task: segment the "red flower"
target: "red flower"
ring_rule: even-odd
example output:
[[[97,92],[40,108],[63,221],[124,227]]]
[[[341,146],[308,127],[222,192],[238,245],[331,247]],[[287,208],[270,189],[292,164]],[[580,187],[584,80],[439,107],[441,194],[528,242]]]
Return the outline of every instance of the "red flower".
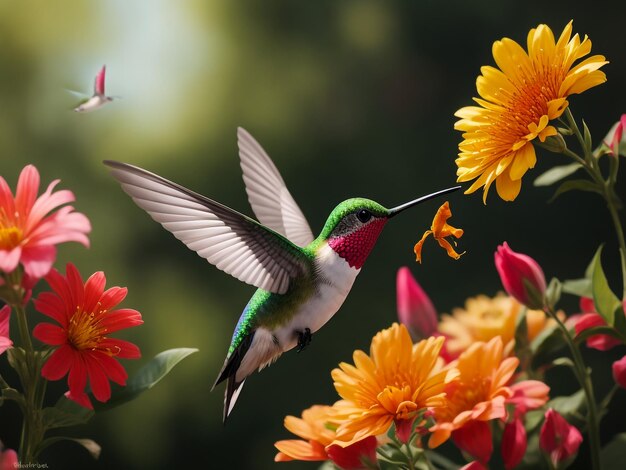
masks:
[[[626,355],[619,360],[613,363],[612,368],[613,377],[616,383],[621,387],[626,389]]]
[[[585,297],[581,297],[579,303],[580,309],[584,314],[579,317],[574,325],[576,334],[577,335],[583,331],[596,326],[606,326],[607,324],[603,317],[596,312],[593,299]],[[586,341],[587,347],[603,351],[609,350],[616,346],[620,345],[621,341],[609,335],[601,334],[589,336]]]
[[[548,454],[554,467],[558,467],[558,464],[563,461],[575,456],[583,439],[581,434],[577,428],[571,425],[556,411],[551,408],[545,412],[545,420],[540,431],[539,441],[540,447],[544,452]]]
[[[413,340],[416,341],[427,338],[437,331],[438,322],[437,313],[430,299],[415,279],[408,267],[403,267],[398,270],[396,280],[397,308],[399,321],[406,326],[410,333]]]
[[[0,470],[14,470],[19,468],[18,456],[15,450],[9,449],[4,449],[2,444],[0,441]]]
[[[0,355],[13,345],[13,343],[9,337],[9,328],[10,310],[10,306],[6,305],[0,309]]]
[[[523,422],[519,419],[515,419],[511,422],[506,424],[504,430],[502,438],[501,451],[505,467],[506,470],[509,470],[516,467],[521,461],[526,451],[527,445],[527,434]]]
[[[495,256],[495,264],[503,285],[507,293],[524,305],[532,309],[543,309],[543,303],[541,298],[535,298],[528,290],[526,284],[532,287],[536,294],[543,296],[546,289],[546,282],[544,274],[537,262],[528,256],[520,253],[514,252],[505,241],[502,245],[498,246]]]
[[[35,307],[41,313],[54,319],[60,326],[48,323],[40,323],[33,329],[33,336],[46,344],[57,347],[42,367],[42,376],[49,380],[59,380],[69,372],[68,381],[69,391],[67,397],[86,407],[92,408],[91,402],[84,391],[88,377],[92,392],[96,399],[105,403],[111,396],[110,380],[124,386],[128,375],[116,358],[140,358],[140,352],[137,346],[124,340],[110,338],[109,334],[119,330],[142,324],[141,314],[134,309],[114,309],[126,296],[127,288],[115,287],[104,290],[106,281],[104,273],[96,272],[84,283],[76,267],[68,262],[65,277],[53,269],[45,279],[54,292],[44,292],[34,301]]]
[[[74,212],[72,206],[66,206],[51,214],[57,208],[74,200],[73,192],[66,190],[52,192],[59,180],[53,181],[42,195],[37,197],[40,181],[39,173],[33,165],[28,165],[21,172],[14,197],[6,181],[0,175],[0,271],[8,273],[14,271],[21,262],[26,275],[33,279],[39,279],[49,272],[56,256],[56,245],[63,242],[76,241],[88,247],[89,241],[86,234],[90,232],[91,228],[89,221],[82,213]]]
[[[472,420],[464,426],[452,432],[452,439],[458,447],[472,456],[479,462],[485,464],[489,461],[493,450],[493,442],[490,424],[486,421]]]

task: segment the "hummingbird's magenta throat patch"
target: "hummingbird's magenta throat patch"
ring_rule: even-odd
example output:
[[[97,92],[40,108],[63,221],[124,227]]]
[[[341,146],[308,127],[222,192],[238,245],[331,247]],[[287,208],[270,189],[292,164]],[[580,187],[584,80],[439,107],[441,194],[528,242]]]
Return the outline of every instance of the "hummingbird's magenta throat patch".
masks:
[[[378,218],[365,225],[361,228],[350,233],[344,236],[330,238],[328,241],[329,246],[342,258],[347,261],[350,267],[360,269],[369,255],[377,240],[387,220],[386,218]]]

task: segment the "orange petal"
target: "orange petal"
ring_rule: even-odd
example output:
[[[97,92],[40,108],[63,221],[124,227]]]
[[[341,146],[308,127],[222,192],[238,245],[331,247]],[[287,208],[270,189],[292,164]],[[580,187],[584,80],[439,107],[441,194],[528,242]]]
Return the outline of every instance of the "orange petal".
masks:
[[[460,258],[465,252],[458,254],[454,249],[448,241],[442,238],[436,238],[436,239],[440,246],[446,250],[448,256],[456,260]]]
[[[427,230],[423,235],[420,241],[417,242],[414,247],[414,252],[416,256],[416,261],[420,263],[421,263],[421,253],[424,241],[429,235],[433,233],[431,230]]]
[[[280,451],[275,457],[275,461],[303,460],[304,461],[323,461],[328,459],[327,455],[323,446],[315,441],[291,440],[283,440],[275,443],[275,447]]]

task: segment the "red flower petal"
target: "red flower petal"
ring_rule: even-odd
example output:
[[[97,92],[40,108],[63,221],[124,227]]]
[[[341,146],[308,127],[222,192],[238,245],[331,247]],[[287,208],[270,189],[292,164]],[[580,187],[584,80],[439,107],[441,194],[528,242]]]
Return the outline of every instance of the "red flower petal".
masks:
[[[67,391],[64,395],[65,395],[65,397],[73,401],[86,408],[91,409],[93,410],[93,406],[87,394],[83,392],[76,395],[72,395],[71,391]]]
[[[91,356],[99,362],[102,368],[109,379],[118,384],[124,386],[128,377],[128,375],[123,366],[116,360],[112,357],[100,351],[94,351]]]
[[[101,341],[97,347],[101,350],[108,350],[112,352],[116,357],[121,358],[133,359],[140,358],[141,354],[139,348],[134,344],[127,341],[115,338],[106,338]]]
[[[527,445],[527,436],[526,431],[522,422],[520,419],[515,419],[513,422],[506,424],[503,434],[501,448],[502,455],[506,470],[514,469],[522,460],[526,451]]]
[[[76,311],[76,307],[82,307],[84,304],[84,284],[80,274],[74,264],[70,263],[67,263],[66,268],[66,277],[68,286],[70,292],[71,304]]]
[[[103,272],[99,271],[91,275],[85,283],[85,296],[83,305],[84,311],[91,312],[95,312],[98,303],[103,293],[106,282],[106,278]]]
[[[72,295],[66,279],[56,269],[52,269],[45,278],[46,281],[63,302],[66,315],[70,315],[76,310],[76,305],[72,301]]]
[[[48,292],[42,292],[34,302],[35,309],[39,312],[57,321],[62,327],[67,328],[68,320],[63,301],[58,296]]]
[[[143,321],[140,313],[133,309],[120,309],[111,311],[104,316],[101,321],[101,325],[106,329],[106,333],[108,334],[119,330],[136,326],[143,324]]]
[[[613,377],[616,383],[621,387],[626,389],[626,356],[625,356],[618,360],[613,363],[612,368]]]
[[[44,343],[49,345],[56,346],[61,345],[67,342],[67,335],[65,331],[59,326],[48,323],[38,323],[33,330],[33,336],[40,341]]]
[[[88,354],[84,354],[91,389],[94,396],[98,401],[103,402],[108,401],[111,395],[111,390],[109,381],[100,363],[95,358]]]
[[[326,451],[329,457],[336,465],[345,470],[359,469],[366,468],[362,463],[362,459],[365,458],[372,462],[377,462],[376,453],[377,441],[375,436],[370,436],[362,440],[356,442],[347,447],[343,448],[338,445],[331,445],[326,447]]]
[[[49,380],[58,380],[65,376],[74,362],[74,353],[72,347],[67,345],[62,345],[52,353],[42,368],[41,373],[43,377]]]
[[[84,390],[87,384],[87,370],[85,358],[86,354],[76,353],[70,371],[68,378],[68,384],[71,394],[76,397],[84,393]]]
[[[493,451],[493,443],[490,425],[487,421],[469,421],[466,425],[452,432],[452,437],[457,446],[470,454],[485,465],[489,460]]]
[[[110,310],[124,300],[127,294],[127,288],[119,287],[112,287],[104,292],[100,300],[103,310]]]

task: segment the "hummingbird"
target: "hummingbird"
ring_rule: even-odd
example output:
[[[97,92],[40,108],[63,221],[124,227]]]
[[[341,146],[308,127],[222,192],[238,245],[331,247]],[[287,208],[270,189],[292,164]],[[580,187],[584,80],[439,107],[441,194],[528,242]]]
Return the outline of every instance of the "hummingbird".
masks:
[[[104,64],[99,73],[96,75],[94,83],[94,94],[90,97],[85,95],[68,89],[68,91],[83,98],[81,102],[74,109],[75,112],[81,113],[85,113],[97,110],[106,104],[114,100],[114,97],[110,97],[105,94],[105,80],[106,66]]]
[[[236,325],[224,364],[212,388],[226,380],[223,418],[224,424],[232,411],[247,377],[275,361],[285,352],[295,348],[300,352],[311,342],[312,337],[341,307],[386,223],[393,217],[411,207],[435,197],[458,190],[457,186],[435,192],[390,209],[372,200],[358,197],[343,201],[333,209],[319,235],[315,238],[307,221],[273,162],[258,142],[244,128],[238,128],[237,134],[240,160],[247,196],[257,221],[222,204],[141,168],[116,161],[104,161],[127,194],[156,221],[193,251],[221,270],[257,288],[244,309]]]

